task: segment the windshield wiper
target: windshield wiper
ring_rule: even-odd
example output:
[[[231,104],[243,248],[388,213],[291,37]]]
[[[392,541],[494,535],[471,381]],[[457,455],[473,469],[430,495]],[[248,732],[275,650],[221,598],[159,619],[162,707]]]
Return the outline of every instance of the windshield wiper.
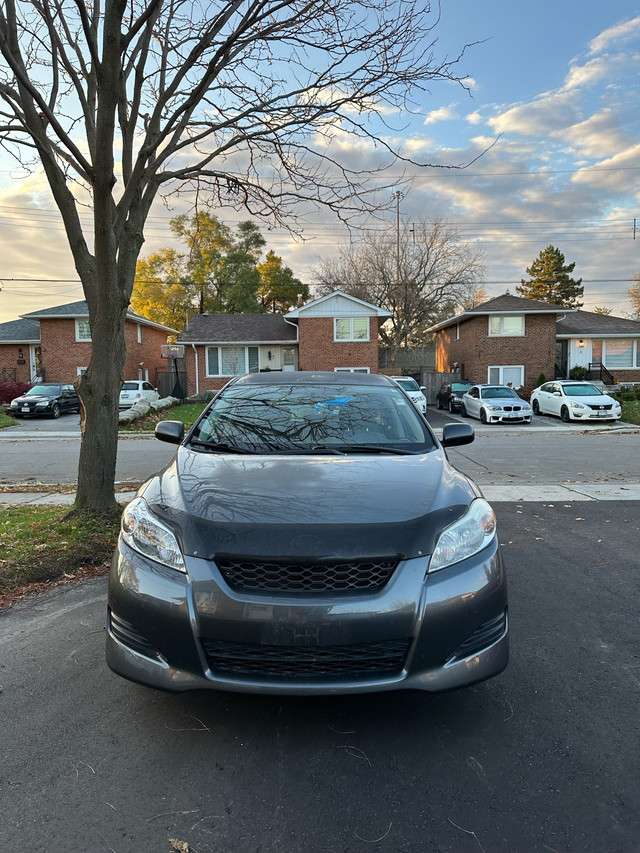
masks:
[[[241,454],[254,454],[255,451],[220,442],[193,440],[191,440],[187,446],[192,447],[196,447],[214,452],[225,452]]]
[[[355,444],[351,445],[339,445],[339,451],[346,454],[351,453],[387,453],[397,455],[413,455],[415,451],[403,449],[388,445],[366,444]]]

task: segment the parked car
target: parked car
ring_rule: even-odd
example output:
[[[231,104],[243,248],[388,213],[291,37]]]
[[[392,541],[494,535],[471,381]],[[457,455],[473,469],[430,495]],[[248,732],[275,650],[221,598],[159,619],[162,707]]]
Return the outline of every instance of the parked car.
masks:
[[[528,402],[519,397],[512,387],[505,385],[476,384],[463,394],[461,411],[463,416],[472,416],[480,419],[483,424],[508,423],[520,422],[531,423],[532,417],[532,409]]]
[[[14,417],[18,418],[30,416],[48,416],[56,419],[63,413],[73,412],[80,413],[80,402],[76,391],[72,384],[60,383],[47,383],[36,384],[23,395],[12,400],[10,406],[10,414]]]
[[[471,443],[474,434],[470,424],[445,424],[441,443],[393,380],[379,374],[272,372],[251,374],[231,381],[211,402],[185,438],[182,422],[165,420],[156,426],[156,438],[178,446],[173,462],[146,482],[124,511],[120,536],[110,571],[108,599],[107,663],[119,675],[152,687],[172,691],[208,688],[237,691],[292,694],[343,693],[413,689],[437,691],[460,687],[494,676],[508,664],[507,590],[493,511],[472,481],[450,465],[444,448]]]
[[[535,415],[546,414],[558,416],[565,422],[576,420],[614,421],[621,418],[621,405],[617,400],[605,394],[590,382],[573,380],[558,380],[546,383],[533,390],[530,398],[532,409]]]
[[[419,386],[417,382],[412,377],[404,376],[392,376],[392,380],[396,382],[402,388],[412,401],[416,407],[422,414],[426,414],[427,406],[427,401],[423,392],[426,390],[424,386]]]
[[[471,388],[475,383],[469,380],[459,380],[461,381],[446,382],[441,386],[437,394],[437,408],[442,409],[447,408],[451,413],[461,411],[462,407],[462,395]]]
[[[119,397],[119,408],[124,409],[129,408],[135,403],[142,399],[144,399],[151,403],[161,398],[157,391],[148,381],[136,380],[128,380],[123,383]]]

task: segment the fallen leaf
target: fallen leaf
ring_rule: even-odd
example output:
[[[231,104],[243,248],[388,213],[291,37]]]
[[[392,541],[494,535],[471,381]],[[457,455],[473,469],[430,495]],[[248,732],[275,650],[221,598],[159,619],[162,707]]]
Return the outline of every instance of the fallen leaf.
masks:
[[[177,839],[170,838],[169,841],[173,848],[180,853],[189,853],[189,847],[188,843]]]

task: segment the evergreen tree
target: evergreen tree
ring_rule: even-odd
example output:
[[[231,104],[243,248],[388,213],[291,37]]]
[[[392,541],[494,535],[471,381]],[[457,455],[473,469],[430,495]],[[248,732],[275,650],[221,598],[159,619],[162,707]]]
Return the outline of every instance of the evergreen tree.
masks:
[[[581,308],[583,303],[577,301],[583,296],[584,288],[581,284],[582,279],[576,280],[570,277],[575,267],[575,263],[565,264],[565,256],[561,251],[550,244],[545,250],[541,251],[538,257],[526,271],[531,278],[529,281],[521,280],[521,286],[516,286],[516,291],[523,297],[559,305],[570,308]]]

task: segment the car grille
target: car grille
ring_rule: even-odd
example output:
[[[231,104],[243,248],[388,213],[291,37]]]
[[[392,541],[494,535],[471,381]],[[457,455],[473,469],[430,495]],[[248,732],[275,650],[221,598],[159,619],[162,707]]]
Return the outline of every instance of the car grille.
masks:
[[[505,411],[511,412],[514,411],[518,411],[518,412],[522,410],[522,406],[518,405],[510,406],[506,405],[501,408]]]
[[[601,411],[603,410],[607,411],[612,409],[612,404],[607,405],[605,404],[600,405],[598,404],[588,404],[590,409],[597,411]]]
[[[502,613],[490,620],[484,623],[457,648],[451,659],[464,659],[480,652],[501,638],[505,632],[507,627],[507,612],[506,608]]]
[[[294,679],[303,680],[337,678],[342,676],[357,677],[387,676],[401,672],[408,652],[409,640],[405,639],[385,642],[351,645],[315,646],[277,646],[236,643],[204,639],[203,646],[209,667],[216,673],[238,676],[251,676],[263,679]]]
[[[355,563],[345,562],[306,563],[271,562],[254,560],[239,561],[220,557],[216,563],[227,584],[237,590],[293,592],[375,591],[381,589],[390,579],[397,565],[397,561],[381,560],[372,560]]]

